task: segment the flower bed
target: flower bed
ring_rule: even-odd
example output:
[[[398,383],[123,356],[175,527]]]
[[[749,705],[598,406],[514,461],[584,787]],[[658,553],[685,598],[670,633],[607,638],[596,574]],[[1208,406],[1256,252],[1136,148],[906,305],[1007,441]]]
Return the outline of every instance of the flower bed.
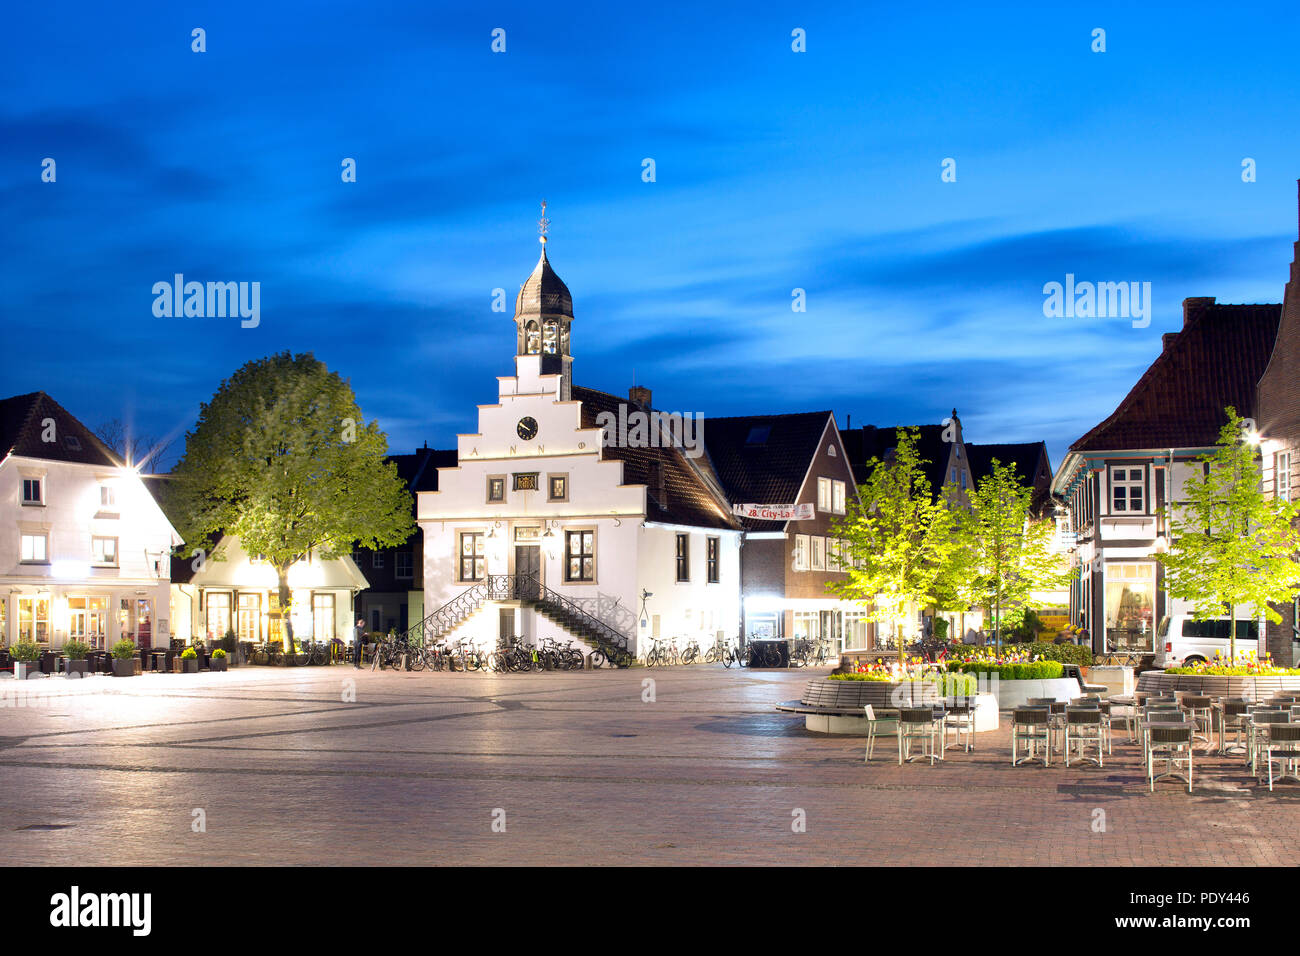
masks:
[[[1062,678],[1064,671],[1064,665],[1056,661],[1035,661],[1020,663],[994,663],[981,660],[951,662],[947,665],[949,673],[972,674],[996,674],[1000,681],[1029,680],[1053,680]]]
[[[1266,654],[1261,660],[1252,652],[1247,652],[1238,656],[1235,662],[1230,662],[1217,653],[1213,660],[1197,662],[1189,665],[1167,668],[1164,673],[1176,675],[1239,677],[1287,677],[1300,676],[1300,668],[1284,668],[1273,664]]]
[[[953,672],[945,673],[933,671],[918,677],[904,678],[896,678],[878,673],[852,673],[832,674],[827,679],[835,681],[866,681],[905,685],[923,684],[936,686],[940,691],[940,696],[956,696],[961,697],[974,695],[977,690],[977,677],[973,674]]]

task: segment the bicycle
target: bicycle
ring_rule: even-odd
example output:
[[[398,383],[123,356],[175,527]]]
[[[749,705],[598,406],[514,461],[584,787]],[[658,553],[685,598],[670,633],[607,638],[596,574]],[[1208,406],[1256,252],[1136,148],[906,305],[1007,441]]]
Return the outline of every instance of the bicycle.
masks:
[[[688,640],[687,644],[681,655],[681,663],[685,665],[696,663],[701,656],[701,652],[699,644],[697,640],[693,638]]]
[[[726,646],[720,659],[725,668],[730,668],[733,663],[740,667],[748,666],[748,657],[746,652],[742,650],[738,641],[730,643]]]

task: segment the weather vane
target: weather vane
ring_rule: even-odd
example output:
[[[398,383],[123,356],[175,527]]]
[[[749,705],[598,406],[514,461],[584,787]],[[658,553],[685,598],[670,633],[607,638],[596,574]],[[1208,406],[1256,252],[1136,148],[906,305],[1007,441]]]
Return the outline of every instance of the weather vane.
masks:
[[[547,241],[547,234],[550,223],[550,221],[545,214],[547,203],[543,199],[541,206],[542,215],[538,222],[539,228],[539,241],[544,245]]]

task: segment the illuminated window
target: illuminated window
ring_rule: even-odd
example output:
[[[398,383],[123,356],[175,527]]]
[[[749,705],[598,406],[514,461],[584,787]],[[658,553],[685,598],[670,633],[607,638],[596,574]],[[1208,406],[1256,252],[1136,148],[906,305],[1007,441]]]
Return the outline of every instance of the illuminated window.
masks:
[[[118,539],[114,537],[93,536],[92,541],[92,562],[98,565],[117,566],[118,562]]]
[[[719,559],[720,545],[720,537],[706,537],[706,578],[708,583],[719,583],[720,577]]]
[[[830,511],[832,508],[832,480],[824,477],[819,477],[817,483],[817,510],[822,511]]]
[[[217,593],[207,592],[206,597],[206,605],[207,623],[206,634],[209,642],[223,638],[231,628],[231,597],[229,593]]]
[[[485,579],[485,535],[481,532],[464,532],[460,534],[459,567],[460,581],[478,581]]]
[[[21,539],[21,561],[25,563],[46,563],[48,559],[48,542],[47,535],[43,533],[37,534],[22,534]]]
[[[45,645],[49,638],[49,599],[44,597],[28,597],[18,596],[17,640]]]
[[[314,639],[318,641],[330,641],[336,636],[335,623],[335,596],[331,594],[313,594],[312,599],[313,629]]]
[[[689,534],[676,534],[676,582],[688,582],[690,578],[689,563]]]
[[[844,481],[838,480],[832,481],[832,510],[838,514],[844,514],[846,506],[846,485]]]
[[[587,582],[594,581],[594,531],[565,531],[565,580],[571,582]]]

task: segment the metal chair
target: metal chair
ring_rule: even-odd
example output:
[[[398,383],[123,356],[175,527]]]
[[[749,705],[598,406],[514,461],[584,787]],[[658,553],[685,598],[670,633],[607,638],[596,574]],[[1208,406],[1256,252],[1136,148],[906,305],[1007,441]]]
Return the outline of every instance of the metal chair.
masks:
[[[1291,723],[1291,714],[1290,710],[1257,707],[1251,710],[1248,717],[1249,724],[1248,731],[1248,761],[1251,767],[1252,773],[1258,777],[1258,755],[1260,739],[1269,731],[1261,729],[1266,726],[1271,729],[1272,725]]]
[[[1219,754],[1235,753],[1245,755],[1249,753],[1246,735],[1249,729],[1248,716],[1250,702],[1244,699],[1222,699],[1219,703]],[[1233,740],[1230,747],[1227,742],[1226,734],[1230,729],[1233,733]]]
[[[973,738],[975,730],[975,703],[968,699],[946,704],[944,708],[943,727],[943,750],[964,747],[964,751],[968,753],[973,749]],[[948,744],[948,731],[953,730],[954,743]]]
[[[1096,707],[1074,707],[1066,709],[1064,725],[1064,749],[1066,767],[1070,766],[1073,745],[1077,745],[1079,761],[1087,760],[1096,763],[1098,767],[1103,766],[1103,757],[1105,746],[1105,735],[1101,710]],[[1095,744],[1097,754],[1096,758],[1087,757],[1087,748]]]
[[[1197,729],[1193,736],[1197,739],[1203,740],[1208,748],[1212,729],[1212,699],[1206,695],[1184,694],[1181,700],[1181,707],[1189,716]],[[1205,733],[1201,733],[1202,725]]]
[[[886,720],[894,719],[892,714],[888,716],[877,715],[872,705],[865,705],[864,711],[867,727],[867,738],[864,757],[864,763],[869,761],[873,758],[875,741],[878,734],[877,725]]]
[[[1050,708],[1029,706],[1014,709],[1012,717],[1012,749],[1011,760],[1012,766],[1018,766],[1037,759],[1045,766],[1050,766],[1051,743]],[[1025,756],[1019,757],[1021,743],[1025,744]],[[1042,753],[1038,753],[1038,744],[1042,744]]]
[[[1267,739],[1263,741],[1263,756],[1266,762],[1269,790],[1272,791],[1275,780],[1290,779],[1300,783],[1300,724],[1284,723],[1270,725]],[[1274,777],[1274,766],[1280,766],[1283,772]]]
[[[1160,725],[1149,727],[1147,735],[1149,741],[1146,756],[1147,769],[1150,791],[1154,793],[1154,785],[1157,780],[1172,776],[1186,781],[1189,795],[1193,786],[1193,741],[1195,725],[1189,722],[1182,726]],[[1154,773],[1157,756],[1163,760],[1165,769],[1159,774]],[[1174,769],[1185,764],[1187,772],[1185,777]]]
[[[934,708],[905,707],[900,709],[897,729],[900,765],[915,759],[929,759],[932,766],[936,760],[944,759],[942,751],[936,748],[936,740],[943,717],[936,718]],[[912,752],[912,741],[919,742],[921,750],[917,753]]]

